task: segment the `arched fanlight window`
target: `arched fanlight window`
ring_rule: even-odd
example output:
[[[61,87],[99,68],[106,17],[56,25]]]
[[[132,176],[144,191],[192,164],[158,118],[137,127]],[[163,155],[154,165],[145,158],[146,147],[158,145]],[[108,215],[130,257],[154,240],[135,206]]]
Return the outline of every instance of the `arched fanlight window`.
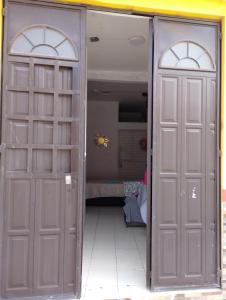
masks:
[[[184,41],[178,43],[171,47],[162,55],[159,66],[163,68],[184,69],[193,69],[210,71],[214,71],[215,69],[214,63],[211,57],[206,49],[199,45],[193,42],[188,41]]]
[[[17,35],[12,44],[10,51],[11,54],[30,55],[34,56],[57,57],[63,59],[78,60],[78,51],[67,37],[61,32],[53,28],[46,26],[41,25],[39,26],[34,26],[27,29]]]

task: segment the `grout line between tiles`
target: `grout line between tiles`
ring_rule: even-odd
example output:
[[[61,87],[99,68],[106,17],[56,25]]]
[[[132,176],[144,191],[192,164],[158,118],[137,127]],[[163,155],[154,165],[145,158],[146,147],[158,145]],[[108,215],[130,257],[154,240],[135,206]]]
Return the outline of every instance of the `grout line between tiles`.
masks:
[[[117,231],[125,224],[120,225],[120,228],[118,228],[118,220],[123,218],[122,212],[118,208],[118,210],[113,209],[110,211],[112,222],[109,228],[113,233],[113,251],[115,259],[114,258],[113,266],[116,271],[116,283],[112,287],[116,298],[118,298],[122,295],[120,290],[128,286],[125,280],[125,283],[120,285],[119,277],[119,267],[120,262],[118,257],[117,248]],[[97,245],[98,241],[97,237],[98,231],[99,226],[105,226],[105,220],[108,220],[107,214],[105,217],[105,211],[100,208],[96,211],[97,217],[94,223],[95,227],[91,245],[92,245],[91,249],[91,253],[88,266],[87,267],[87,275],[86,282],[84,288],[83,296],[85,300],[88,295],[88,291],[90,277],[91,267],[94,257],[94,249]],[[138,254],[141,267],[144,272],[145,270],[140,249],[139,248],[139,244],[136,238],[136,234],[140,235],[138,232],[132,230],[132,238],[135,243],[135,249]],[[139,287],[139,285],[133,284],[129,286]],[[126,234],[130,234],[130,230],[126,230]],[[101,245],[102,240],[99,240]],[[92,296],[95,297],[95,292]]]
[[[88,268],[87,277],[84,289],[84,295],[82,291],[82,293],[85,299],[86,295],[86,294],[89,278],[91,265],[93,257],[93,252],[95,245],[96,241],[97,227],[99,222],[100,216],[100,209],[98,208],[96,221],[95,228],[95,233],[93,239],[91,254],[89,260]]]
[[[138,253],[142,268],[143,268],[143,269],[145,273],[145,265],[144,267],[143,262],[139,247],[137,241],[135,237],[135,232],[133,232],[133,238],[135,242],[137,251]],[[146,242],[144,246],[146,247]]]
[[[118,299],[120,295],[119,294],[119,283],[118,268],[118,261],[117,257],[116,242],[116,214],[114,217],[114,241],[115,253],[116,269],[117,286],[117,291]]]

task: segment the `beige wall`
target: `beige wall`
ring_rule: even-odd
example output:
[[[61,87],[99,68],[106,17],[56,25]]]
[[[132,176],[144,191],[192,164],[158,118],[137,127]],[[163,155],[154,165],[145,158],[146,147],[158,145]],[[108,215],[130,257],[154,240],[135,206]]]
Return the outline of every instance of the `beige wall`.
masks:
[[[88,101],[87,116],[87,179],[118,179],[118,108],[118,102],[114,101]],[[109,138],[108,148],[100,148],[94,143],[94,139],[97,134],[102,134]]]

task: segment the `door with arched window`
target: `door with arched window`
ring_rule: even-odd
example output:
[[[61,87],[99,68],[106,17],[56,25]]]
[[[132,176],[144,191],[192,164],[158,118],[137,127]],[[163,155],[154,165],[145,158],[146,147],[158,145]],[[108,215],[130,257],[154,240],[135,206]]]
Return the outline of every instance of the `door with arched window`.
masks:
[[[13,1],[6,1],[3,86],[2,121],[2,159],[4,186],[4,223],[2,285],[3,296],[31,296],[45,294],[74,293],[79,297],[81,281],[81,256],[83,172],[84,143],[85,85],[85,16],[83,10],[62,5]]]
[[[219,70],[218,59],[218,24],[162,18],[154,18],[154,88],[153,111],[153,124],[152,209],[152,252],[151,279],[152,287],[156,289],[173,287],[202,286],[215,286],[219,284],[219,241],[217,237],[219,230],[219,193],[219,159],[218,155],[219,143],[219,120],[218,75]]]

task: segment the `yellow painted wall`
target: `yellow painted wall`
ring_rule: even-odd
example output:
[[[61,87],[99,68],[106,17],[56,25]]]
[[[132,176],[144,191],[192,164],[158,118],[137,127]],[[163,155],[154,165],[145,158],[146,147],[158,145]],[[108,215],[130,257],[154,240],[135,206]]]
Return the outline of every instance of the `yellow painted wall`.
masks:
[[[73,0],[63,0],[59,2],[75,3],[79,3],[94,6],[106,7],[118,9],[129,10],[143,12],[152,12],[166,14],[170,14],[181,15],[206,17],[215,18],[222,16],[226,14],[226,0],[85,0],[81,1]]]

